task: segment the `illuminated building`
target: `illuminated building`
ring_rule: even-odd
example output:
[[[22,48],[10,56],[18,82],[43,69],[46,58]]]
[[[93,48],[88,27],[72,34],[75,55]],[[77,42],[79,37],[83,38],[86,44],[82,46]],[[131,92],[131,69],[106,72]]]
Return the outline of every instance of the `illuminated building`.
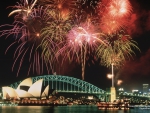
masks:
[[[143,84],[143,94],[148,94],[149,84]]]
[[[29,98],[37,98],[35,99],[41,98],[45,98],[49,97],[49,86],[48,84],[45,88],[41,87],[43,86],[43,79],[41,79],[37,81],[34,83],[32,83],[32,79],[30,78],[26,78],[28,79],[23,80],[18,86],[16,89],[12,89],[14,88],[8,86],[2,87],[2,95],[3,93],[2,98],[5,99],[14,99]]]

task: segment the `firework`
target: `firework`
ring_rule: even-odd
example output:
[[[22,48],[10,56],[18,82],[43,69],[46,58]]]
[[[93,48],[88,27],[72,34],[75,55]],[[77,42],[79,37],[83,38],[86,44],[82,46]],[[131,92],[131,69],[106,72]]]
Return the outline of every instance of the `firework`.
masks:
[[[98,10],[100,10],[99,13],[100,18],[101,16],[100,23],[100,27],[103,32],[109,34],[111,34],[115,32],[120,30],[121,29],[125,29],[128,25],[128,20],[131,15],[132,11],[132,8],[129,1],[127,0],[109,0],[105,1],[103,0],[101,4],[99,5]]]
[[[113,17],[120,18],[124,18],[129,17],[132,13],[132,7],[129,1],[127,0],[102,0],[102,2],[98,4],[99,6],[98,5],[99,14],[102,16],[106,14],[107,14]]]
[[[17,46],[17,47],[14,53],[14,59],[15,59],[14,63],[12,67],[12,70],[14,70],[16,64],[17,65],[19,62],[19,66],[17,74],[18,75],[22,65],[25,63],[24,60],[27,56],[28,54],[28,59],[29,65],[28,76],[32,68],[33,70],[33,72],[39,74],[43,73],[43,69],[45,65],[49,74],[50,66],[50,60],[49,62],[45,62],[44,56],[41,55],[42,51],[42,47],[41,49],[40,46],[42,38],[40,34],[41,30],[45,25],[49,19],[49,17],[47,14],[47,9],[39,6],[35,9],[32,9],[32,11],[26,20],[25,22],[23,16],[23,15],[18,12],[14,19],[15,19],[12,25],[5,25],[2,27],[11,27],[10,29],[4,30],[2,32],[1,36],[6,36],[6,38],[11,37],[13,36],[15,40],[14,41],[7,49],[6,52],[13,46]]]
[[[84,73],[85,67],[85,63],[88,58],[88,55],[90,55],[90,52],[94,51],[98,46],[98,45],[102,43],[105,44],[105,42],[102,38],[101,35],[103,34],[99,33],[95,33],[96,29],[90,22],[91,21],[86,21],[88,22],[82,23],[79,25],[72,28],[69,32],[67,36],[67,42],[66,40],[67,44],[63,47],[65,48],[61,49],[60,54],[63,50],[64,51],[63,49],[65,49],[65,55],[64,56],[68,58],[68,56],[70,60],[73,61],[74,59],[75,58],[78,63],[81,63],[82,67],[82,80],[84,80]]]
[[[137,47],[137,43],[133,40],[132,39],[129,35],[125,35],[124,33],[120,32],[114,35],[108,36],[109,43],[106,47],[106,45],[100,45],[97,50],[98,50],[98,56],[100,56],[102,64],[103,64],[108,67],[112,65],[112,64],[116,66],[120,66],[123,61],[124,63],[125,59],[129,59],[134,53],[135,52],[131,49],[134,48],[138,50],[140,49]]]
[[[56,61],[60,62],[59,59],[63,61],[66,59],[73,61],[75,60],[82,65],[82,78],[84,81],[84,76],[85,64],[90,55],[94,55],[96,50],[98,58],[100,57],[102,64],[109,67],[115,65],[116,67],[121,65],[122,61],[125,61],[125,59],[131,57],[133,52],[132,48],[138,48],[134,42],[134,41],[130,39],[130,36],[126,35],[122,32],[120,32],[120,29],[125,29],[128,24],[128,18],[132,12],[132,8],[128,0],[102,0],[101,2],[97,2],[100,0],[37,0],[31,0],[31,3],[27,0],[21,0],[20,3],[18,1],[17,5],[11,7],[15,9],[7,16],[14,16],[14,20],[13,24],[9,25],[2,25],[1,28],[5,27],[9,28],[1,31],[1,36],[6,36],[6,38],[12,37],[16,40],[7,48],[6,52],[13,46],[17,46],[14,56],[15,61],[12,67],[14,69],[19,62],[19,67],[17,76],[21,68],[24,63],[25,58],[28,57],[29,67],[28,73],[30,73],[31,69],[38,74],[42,74],[45,67],[47,68],[48,73],[55,67],[51,66],[56,64]]]
[[[113,16],[117,18],[122,18],[123,17],[124,18],[130,16],[131,12],[132,12],[132,8],[130,2],[127,0],[111,0],[108,5],[108,13]]]
[[[81,9],[82,12],[86,12],[86,14],[94,15],[98,12],[97,11],[96,9],[98,4],[99,4],[98,0],[79,0],[81,5],[80,11]]]
[[[37,2],[41,5],[48,6],[50,10],[59,10],[59,12],[63,13],[67,13],[65,12],[69,13],[73,13],[77,12],[80,6],[79,2],[77,1],[79,0],[40,0]]]
[[[10,13],[9,14],[8,16],[10,16],[16,13],[21,13],[26,15],[24,16],[28,16],[32,11],[37,1],[37,0],[32,1],[34,2],[29,3],[28,0],[21,0],[21,3],[17,3],[19,4],[11,7],[16,8],[18,8],[14,10]]]
[[[137,43],[133,40],[132,40],[130,36],[125,34],[124,31],[121,31],[113,35],[108,36],[109,44],[107,46],[102,44],[102,45],[99,46],[97,50],[97,54],[98,56],[101,60],[101,64],[108,67],[111,67],[112,71],[112,87],[114,87],[113,78],[114,80],[114,65],[116,68],[122,66],[124,63],[126,59],[130,59],[134,53],[133,48],[139,50],[138,46],[137,48]]]
[[[104,15],[101,19],[100,25],[101,31],[102,29],[103,33],[109,34],[113,34],[115,32],[119,31],[121,29],[125,29],[126,27],[127,24],[128,26],[128,20],[124,18],[122,19],[116,18],[109,15]]]
[[[62,13],[59,13],[61,12],[55,10],[55,11],[48,10],[48,13],[51,18],[50,21],[48,21],[46,25],[42,28],[41,35],[43,38],[41,42],[41,47],[44,48],[43,51],[43,55],[45,56],[45,60],[48,60],[51,55],[49,49],[50,48],[54,48],[56,49],[52,51],[56,51],[60,48],[58,48],[59,43],[60,43],[65,40],[66,36],[66,35],[70,29],[71,29],[73,24],[72,21],[71,17],[70,15],[66,16],[62,15]],[[52,42],[56,44],[52,45],[51,44]]]
[[[47,23],[43,28],[42,30],[42,34],[40,35],[47,37],[51,37],[51,39],[58,40],[63,40],[63,38],[66,34],[71,28],[72,26],[72,22],[69,16],[65,17],[64,16],[59,13],[61,12],[50,12],[52,11],[48,12],[51,17],[51,20],[48,22]]]
[[[118,80],[117,83],[117,85],[120,85],[124,82],[122,80]]]
[[[107,78],[110,79],[112,79],[112,74],[107,74]]]

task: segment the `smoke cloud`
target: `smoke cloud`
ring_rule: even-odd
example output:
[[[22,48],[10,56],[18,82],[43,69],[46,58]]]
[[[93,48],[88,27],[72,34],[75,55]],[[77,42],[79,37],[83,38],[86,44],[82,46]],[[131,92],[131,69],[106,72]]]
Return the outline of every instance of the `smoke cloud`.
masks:
[[[129,20],[129,25],[127,29],[128,33],[132,36],[136,36],[140,35],[145,32],[150,31],[150,9],[146,9],[148,8],[143,6],[147,3],[145,1],[145,4],[141,4],[140,2],[137,2],[137,0],[132,0],[131,3],[133,8],[133,12]]]
[[[130,61],[126,62],[124,66],[122,68],[117,75],[127,81],[130,80],[134,79],[135,81],[135,77],[137,81],[138,79],[136,78],[141,78],[140,81],[142,81],[142,78],[147,77],[149,77],[150,73],[150,48],[145,54],[138,59],[133,60],[135,61]]]

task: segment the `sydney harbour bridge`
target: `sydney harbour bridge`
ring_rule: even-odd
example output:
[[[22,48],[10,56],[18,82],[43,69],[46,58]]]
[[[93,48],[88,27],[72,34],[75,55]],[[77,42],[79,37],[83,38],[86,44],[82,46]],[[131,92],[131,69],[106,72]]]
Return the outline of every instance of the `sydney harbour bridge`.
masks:
[[[85,81],[72,77],[59,75],[41,75],[43,76],[30,77],[32,78],[32,82],[34,83],[40,79],[43,79],[43,85],[47,86],[46,85],[48,84],[52,90],[53,89],[54,89],[59,93],[75,94],[88,95],[92,95],[98,98],[98,99],[105,100],[106,100],[107,94],[106,96],[106,91],[105,91],[94,85]],[[10,85],[10,87],[14,88],[15,90],[17,87],[22,81],[17,81],[19,82],[16,82]]]
[[[92,84],[87,82],[73,77],[58,75],[41,75],[43,76],[30,77],[32,78],[32,82],[34,83],[39,80],[42,79],[43,79],[43,85],[45,86],[49,85],[50,87],[50,89],[54,89],[59,93],[63,94],[76,95],[76,94],[84,96],[86,95],[87,97],[87,95],[91,96],[91,95],[102,101],[109,101],[109,98],[110,94],[96,86]],[[127,95],[120,95],[120,97],[124,98],[126,98],[124,97],[129,98],[135,101],[136,99],[136,101],[140,101],[144,99],[145,100],[150,100],[150,97],[140,96],[131,95],[125,94]],[[10,85],[10,87],[14,88],[15,90],[22,81],[17,81],[19,82],[16,82]]]

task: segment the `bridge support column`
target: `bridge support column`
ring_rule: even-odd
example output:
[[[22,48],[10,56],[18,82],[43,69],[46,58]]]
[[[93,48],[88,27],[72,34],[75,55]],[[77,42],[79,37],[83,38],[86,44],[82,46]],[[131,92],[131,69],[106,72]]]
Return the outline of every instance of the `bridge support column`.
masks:
[[[110,90],[111,94],[111,101],[112,103],[115,99],[116,101],[116,92],[115,87],[111,87],[110,89],[112,90]]]

